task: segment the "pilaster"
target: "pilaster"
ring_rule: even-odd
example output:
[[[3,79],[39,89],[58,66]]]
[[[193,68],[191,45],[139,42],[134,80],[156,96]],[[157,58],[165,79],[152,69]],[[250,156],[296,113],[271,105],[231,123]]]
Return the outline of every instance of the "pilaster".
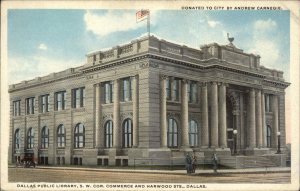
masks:
[[[163,75],[161,77],[160,75],[161,96],[160,94],[161,100],[160,108],[161,110],[161,147],[167,147],[167,115],[166,98],[166,82],[167,76]]]
[[[202,116],[201,135],[201,147],[206,148],[209,146],[209,137],[208,120],[208,106],[207,89],[207,85],[205,82],[202,87],[201,94],[201,103],[200,101],[201,107]]]
[[[138,147],[138,123],[139,125],[138,114],[139,114],[138,109],[138,77],[137,75],[132,77],[132,93],[133,111],[133,147]]]
[[[113,134],[113,147],[118,148],[122,147],[121,146],[120,128],[120,102],[119,104],[120,99],[119,95],[120,91],[120,81],[121,80],[118,79],[114,80],[113,89],[114,87],[113,98]]]
[[[182,137],[182,147],[189,147],[189,135],[188,112],[188,97],[187,90],[188,80],[182,80],[181,83],[181,90],[182,94],[181,99],[181,109],[182,117],[181,121]]]

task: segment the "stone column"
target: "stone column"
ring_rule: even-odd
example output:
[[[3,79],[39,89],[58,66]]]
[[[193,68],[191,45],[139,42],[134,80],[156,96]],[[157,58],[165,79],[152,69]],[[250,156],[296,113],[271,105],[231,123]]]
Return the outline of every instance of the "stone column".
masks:
[[[246,134],[246,128],[247,124],[244,121],[244,94],[242,93],[240,93],[240,119],[239,117],[240,121],[240,132],[238,132],[238,136],[239,136],[241,141],[240,142],[241,145],[240,146],[241,149],[244,149],[246,144],[245,136]]]
[[[262,107],[261,102],[261,90],[257,90],[256,93],[256,106],[255,104],[256,112],[256,144],[258,148],[261,148],[262,146],[262,114],[261,109],[262,111],[261,105]]]
[[[166,100],[167,102],[166,95],[166,82],[167,76],[162,75],[160,79],[161,79],[160,83],[161,89],[161,93],[160,97],[161,102],[160,107],[161,111],[161,121],[160,119],[161,127],[161,147],[167,147],[167,105]]]
[[[200,105],[201,103],[202,119],[201,137],[201,145],[203,148],[207,148],[209,145],[209,137],[208,120],[208,106],[207,89],[207,85],[205,82],[202,87],[201,94],[201,100]]]
[[[114,79],[114,84],[113,100],[114,104],[113,115],[113,146],[116,148],[120,148],[121,146],[120,128],[120,95],[119,97],[120,92],[119,89],[120,89],[119,85],[120,81],[121,80],[117,79],[115,81]]]
[[[256,146],[256,141],[255,124],[255,90],[252,88],[249,93],[249,98],[248,107],[249,107],[247,116],[248,120],[248,146],[251,148],[255,148]]]
[[[261,107],[262,123],[262,146],[265,147],[266,147],[266,129],[265,114],[265,99],[263,91],[261,94]]]
[[[273,125],[272,132],[273,136],[272,141],[272,146],[273,148],[277,148],[278,141],[277,134],[279,128],[278,127],[278,97],[277,95],[273,95],[272,98],[272,104],[273,120]]]
[[[217,148],[218,146],[218,89],[217,84],[216,82],[212,82],[211,85],[211,96],[210,100],[211,112],[211,121],[210,125],[211,131],[210,137],[211,143],[211,147],[213,148]]]
[[[138,147],[138,114],[138,81],[138,76],[133,76],[135,77],[132,77],[132,93],[133,111],[133,147]]]
[[[219,95],[218,93],[219,99],[219,119],[219,146],[222,148],[226,148],[227,146],[227,129],[226,112],[226,86],[223,82],[219,87]]]
[[[101,137],[100,129],[104,127],[101,127],[101,84],[95,84],[95,140],[95,147],[98,148],[103,147],[103,141],[104,141]]]
[[[189,139],[188,114],[188,97],[187,90],[188,80],[182,80],[181,85],[181,105],[181,109],[182,117],[181,121],[182,139],[182,146],[185,147],[189,147]]]

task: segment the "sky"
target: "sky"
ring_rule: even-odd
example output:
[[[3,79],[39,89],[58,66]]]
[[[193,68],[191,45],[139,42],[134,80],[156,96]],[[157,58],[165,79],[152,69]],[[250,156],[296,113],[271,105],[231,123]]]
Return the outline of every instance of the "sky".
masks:
[[[9,76],[8,83],[11,84],[56,72],[72,67],[83,65],[86,59],[85,56],[89,52],[122,44],[130,41],[141,36],[147,32],[146,21],[136,23],[135,14],[138,10],[82,10],[28,9],[12,9],[8,11],[8,60]],[[202,45],[214,42],[221,44],[228,44],[226,34],[228,33],[235,38],[234,43],[237,47],[242,49],[247,52],[261,55],[261,64],[268,67],[284,71],[284,76],[288,81],[289,77],[289,27],[289,11],[218,11],[164,10],[151,11],[151,33],[161,38],[196,48],[198,48]]]

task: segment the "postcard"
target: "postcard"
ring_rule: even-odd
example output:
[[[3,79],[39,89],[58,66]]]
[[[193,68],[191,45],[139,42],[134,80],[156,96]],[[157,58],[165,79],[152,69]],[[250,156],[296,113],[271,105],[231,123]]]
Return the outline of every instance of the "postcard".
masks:
[[[1,9],[1,190],[298,190],[299,185],[299,1],[293,1],[133,1],[3,1]]]

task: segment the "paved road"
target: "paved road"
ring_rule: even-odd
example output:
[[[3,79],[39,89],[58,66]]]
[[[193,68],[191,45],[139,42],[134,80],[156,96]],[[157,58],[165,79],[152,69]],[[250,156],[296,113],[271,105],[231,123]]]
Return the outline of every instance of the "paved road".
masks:
[[[74,170],[43,169],[25,168],[9,168],[8,175],[9,182],[52,182],[57,183],[61,182],[78,183],[234,183],[290,183],[291,177],[290,173],[285,172],[275,173],[253,173],[243,174],[239,173],[221,174],[198,174],[190,176],[186,175],[174,174],[157,174],[141,173],[119,172],[104,172],[96,171]]]

